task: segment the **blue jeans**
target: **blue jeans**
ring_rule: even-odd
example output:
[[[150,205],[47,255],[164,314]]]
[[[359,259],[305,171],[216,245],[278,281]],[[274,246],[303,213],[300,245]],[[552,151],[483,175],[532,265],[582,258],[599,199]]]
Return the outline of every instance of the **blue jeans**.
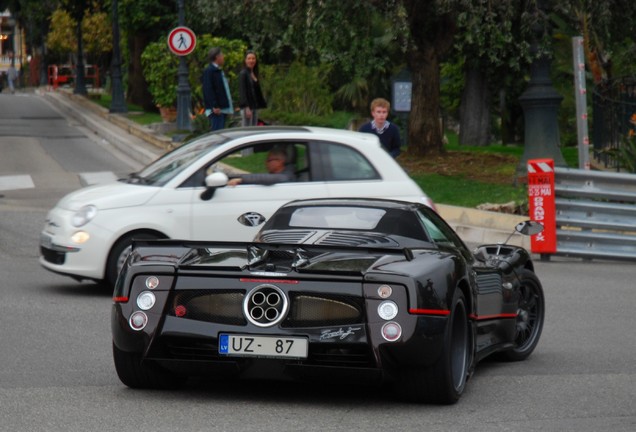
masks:
[[[211,128],[209,129],[212,131],[223,129],[225,126],[225,119],[226,115],[224,114],[218,114],[218,115],[213,113],[209,117],[210,124]]]

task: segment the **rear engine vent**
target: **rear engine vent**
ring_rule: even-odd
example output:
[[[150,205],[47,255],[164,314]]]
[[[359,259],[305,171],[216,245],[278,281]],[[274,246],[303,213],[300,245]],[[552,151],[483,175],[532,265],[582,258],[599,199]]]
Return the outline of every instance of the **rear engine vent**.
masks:
[[[193,291],[184,291],[176,292],[173,296],[170,309],[168,312],[171,315],[196,320],[223,324],[238,325],[246,325],[247,323],[244,317],[242,307],[245,294],[243,290],[220,290],[216,291],[202,290],[195,290]]]
[[[315,296],[297,293],[291,296],[291,306],[288,318],[282,325],[286,327],[302,327],[325,326],[353,324],[363,322],[363,308],[361,304],[361,299],[353,297],[341,296],[333,297]]]

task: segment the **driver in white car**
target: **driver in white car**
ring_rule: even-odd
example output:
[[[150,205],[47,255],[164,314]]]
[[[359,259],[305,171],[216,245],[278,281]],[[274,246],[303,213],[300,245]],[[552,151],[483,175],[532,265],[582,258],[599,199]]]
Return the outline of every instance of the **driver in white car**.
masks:
[[[235,186],[241,184],[254,184],[269,185],[277,183],[295,181],[295,168],[293,164],[287,164],[287,154],[283,149],[275,148],[269,152],[265,163],[268,173],[244,174],[240,174],[233,177],[226,183],[230,186]]]

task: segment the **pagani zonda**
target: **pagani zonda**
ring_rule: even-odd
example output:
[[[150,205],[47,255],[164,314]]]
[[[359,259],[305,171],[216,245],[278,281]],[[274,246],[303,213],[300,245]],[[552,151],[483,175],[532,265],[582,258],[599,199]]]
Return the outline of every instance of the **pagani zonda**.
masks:
[[[121,381],[132,388],[174,387],[186,377],[200,375],[300,379],[362,380],[393,383],[398,392],[411,400],[453,404],[459,399],[477,362],[495,352],[509,360],[523,360],[533,352],[541,335],[545,309],[543,292],[527,250],[509,245],[484,245],[471,252],[454,232],[433,210],[421,204],[384,200],[352,199],[318,199],[290,202],[272,215],[252,243],[232,243],[161,240],[136,243],[116,284],[112,314],[114,362]],[[536,234],[536,225],[530,222],[516,226],[522,234]]]

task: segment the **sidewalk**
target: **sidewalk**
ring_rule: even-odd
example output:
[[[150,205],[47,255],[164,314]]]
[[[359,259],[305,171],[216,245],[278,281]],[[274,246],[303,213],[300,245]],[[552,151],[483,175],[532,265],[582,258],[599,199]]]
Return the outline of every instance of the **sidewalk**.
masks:
[[[48,101],[65,114],[75,119],[87,128],[135,161],[144,166],[175,146],[171,139],[154,131],[150,128],[138,124],[119,114],[111,114],[104,108],[83,97],[64,90],[50,91],[39,89],[35,92]],[[517,223],[528,219],[527,217],[440,204],[436,204],[438,212],[456,231],[465,242],[472,245],[503,242],[507,239]],[[509,243],[530,249],[530,237],[515,235]]]

